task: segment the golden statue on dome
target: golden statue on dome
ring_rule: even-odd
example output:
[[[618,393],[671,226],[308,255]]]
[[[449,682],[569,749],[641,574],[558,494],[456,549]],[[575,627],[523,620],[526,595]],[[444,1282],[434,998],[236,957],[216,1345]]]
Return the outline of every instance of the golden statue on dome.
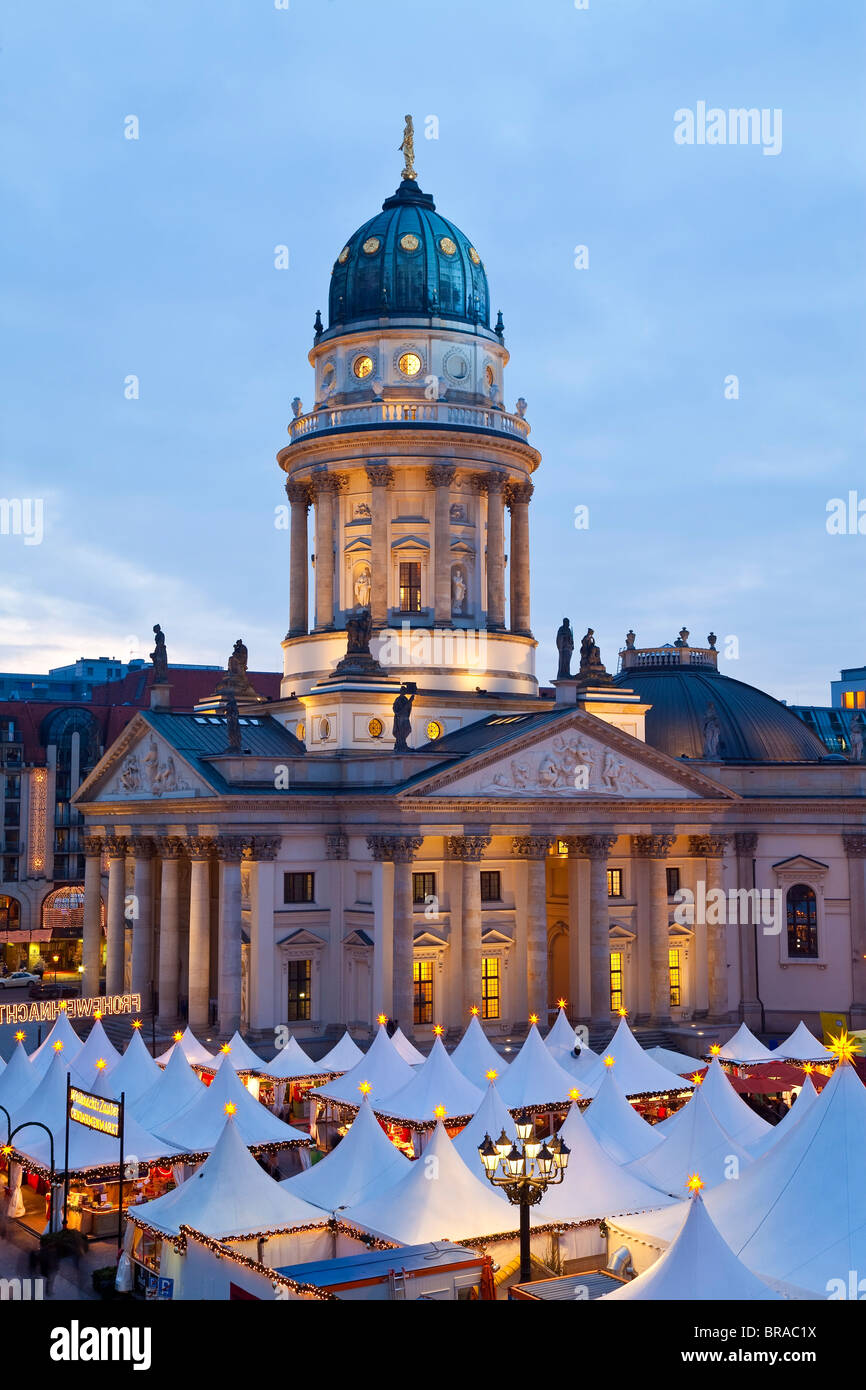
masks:
[[[416,180],[417,176],[414,166],[414,128],[412,116],[407,114],[405,118],[405,123],[403,137],[401,144],[398,148],[404,155],[404,168],[400,177],[404,180]]]

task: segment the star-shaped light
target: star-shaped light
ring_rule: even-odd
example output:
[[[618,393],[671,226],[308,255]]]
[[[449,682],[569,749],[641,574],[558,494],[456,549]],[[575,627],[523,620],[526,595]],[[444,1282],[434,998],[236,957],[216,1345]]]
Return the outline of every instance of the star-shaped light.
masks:
[[[704,1183],[697,1172],[696,1172],[688,1176],[687,1187],[690,1192],[698,1192],[704,1187]]]
[[[58,1011],[67,1011],[67,1003],[64,1001],[60,1001],[57,1006]]]
[[[57,1040],[53,1045],[53,1050],[58,1053],[63,1050],[63,1041]]]
[[[721,1044],[715,1043],[710,1046],[709,1051],[712,1056],[718,1056],[721,1052]]]
[[[101,1071],[107,1067],[107,1061],[103,1058],[99,1058],[96,1063],[96,1068]]]
[[[473,1005],[470,1009],[470,1014],[473,1016],[478,1016],[480,1012],[478,1005]]]
[[[487,1081],[492,1082],[496,1080],[498,1076],[498,1071],[495,1069],[490,1069],[485,1073]]]
[[[628,1012],[626,1008],[621,1006],[617,1011],[618,1015],[622,1018],[626,1018]]]
[[[231,1053],[231,1045],[228,1043],[224,1043],[221,1047],[221,1052],[227,1055]]]
[[[447,1112],[445,1106],[441,1104],[435,1107],[434,1112],[435,1117],[440,1120],[444,1118]]]
[[[367,1081],[362,1081],[358,1087],[359,1092],[364,1096],[368,1095],[372,1089],[371,1083]]]
[[[384,1013],[380,1013],[377,1017],[378,1024],[383,1025],[387,1023],[387,1017]]]
[[[699,1072],[695,1072],[690,1079],[695,1085],[699,1085],[703,1084],[704,1077]]]
[[[440,1037],[444,1033],[444,1029],[442,1025],[436,1024],[433,1029],[434,1036]]]
[[[565,998],[560,998],[556,1001],[557,1003],[557,1007],[564,1010],[566,1008],[567,1002]]]
[[[173,1039],[175,1043],[179,1043],[182,1041],[183,1035],[181,1031],[176,1031],[173,1035]]]
[[[604,1065],[609,1068],[614,1066],[616,1059],[612,1055],[608,1054],[604,1060]]]
[[[14,1034],[16,1042],[23,1042],[25,1039],[25,1033],[23,1030],[19,1030]]]
[[[576,1102],[581,1098],[581,1094],[578,1088],[575,1087],[570,1089],[569,1094],[569,1099]]]
[[[7,1144],[3,1146],[1,1151],[4,1155],[8,1157],[13,1151],[12,1146]]]
[[[846,1029],[842,1029],[837,1037],[831,1036],[828,1046],[828,1050],[833,1053],[839,1063],[853,1063],[854,1058],[860,1054],[862,1050],[860,1039],[849,1035]]]
[[[805,1062],[803,1065],[803,1070],[805,1074],[810,1075],[814,1072],[814,1064],[810,1062]]]
[[[237,1110],[237,1106],[233,1101],[228,1101],[224,1106],[224,1113],[229,1117],[235,1114]]]
[[[138,1019],[133,1020],[131,1025],[134,1030],[138,1030],[142,1028],[142,1020]]]
[[[98,1010],[94,1010],[94,1019],[99,1022],[102,1019],[103,1015],[102,1011],[97,1009]]]
[[[534,1013],[529,1016],[529,1021],[530,1025],[537,1025],[539,1020],[539,1016]]]

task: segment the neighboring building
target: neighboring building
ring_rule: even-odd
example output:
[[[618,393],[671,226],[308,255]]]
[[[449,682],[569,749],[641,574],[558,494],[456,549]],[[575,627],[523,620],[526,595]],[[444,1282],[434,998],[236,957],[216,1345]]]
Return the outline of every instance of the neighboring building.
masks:
[[[859,710],[862,718],[866,717],[866,666],[841,670],[840,679],[831,682],[831,707],[793,705],[792,709],[822,741],[830,753],[849,756],[851,752],[851,721]]]
[[[462,1028],[473,1005],[496,1032],[568,998],[572,1016],[606,1026],[619,1007],[657,1026],[697,1019],[767,1021],[783,1029],[829,1008],[866,1025],[866,766],[832,758],[798,715],[768,695],[718,673],[714,638],[691,648],[685,629],[671,646],[636,648],[629,632],[615,679],[607,675],[589,631],[582,645],[580,673],[539,690],[530,620],[529,513],[541,457],[530,444],[524,401],[505,409],[506,348],[501,314],[492,327],[484,263],[470,239],[437,211],[408,168],[396,193],[345,242],[332,267],[328,327],[317,317],[311,355],[315,407],[306,413],[298,399],[280,461],[291,509],[291,587],[281,697],[271,705],[242,701],[238,726],[223,707],[186,713],[168,697],[134,716],[90,773],[74,801],[86,820],[85,989],[94,992],[100,981],[100,862],[108,856],[106,988],[112,994],[125,983],[158,1000],[161,1024],[170,1025],[187,1002],[192,1027],[206,1026],[215,1008],[223,1035],[241,1025],[265,1037],[286,1022],[302,1038],[370,1024],[380,1009],[426,1039],[435,1023]],[[730,889],[737,917],[762,889],[781,914],[771,926],[719,919],[714,904]],[[131,930],[124,921],[122,889],[132,864],[137,915]],[[593,600],[587,587],[562,605],[589,619]],[[314,508],[314,594],[310,613],[308,512]],[[680,921],[682,889],[698,903],[692,922]]]

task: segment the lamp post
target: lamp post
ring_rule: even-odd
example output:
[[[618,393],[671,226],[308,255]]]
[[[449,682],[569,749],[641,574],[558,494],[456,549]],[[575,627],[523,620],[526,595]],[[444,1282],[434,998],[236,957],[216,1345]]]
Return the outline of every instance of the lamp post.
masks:
[[[520,1220],[520,1282],[531,1280],[530,1209],[540,1201],[548,1187],[563,1182],[571,1151],[558,1134],[550,1144],[535,1137],[532,1116],[516,1121],[518,1143],[513,1144],[504,1129],[495,1143],[487,1133],[479,1148],[479,1156],[490,1184],[502,1188],[511,1203],[519,1206]]]

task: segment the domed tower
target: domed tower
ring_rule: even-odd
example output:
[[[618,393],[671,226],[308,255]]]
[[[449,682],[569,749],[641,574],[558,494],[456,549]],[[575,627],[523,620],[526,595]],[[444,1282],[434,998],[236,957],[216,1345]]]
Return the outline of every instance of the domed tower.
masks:
[[[289,444],[278,454],[291,507],[290,627],[284,642],[284,696],[303,694],[327,681],[347,651],[347,620],[368,608],[372,624],[371,650],[392,679],[415,682],[420,691],[537,695],[529,603],[529,503],[540,456],[529,444],[524,400],[511,413],[504,405],[504,373],[508,360],[501,314],[491,329],[488,284],[481,255],[472,242],[418,186],[413,165],[411,118],[402,141],[406,160],[399,188],[340,248],[332,268],[327,328],[316,314],[315,339],[308,357],[316,375],[313,410],[294,400]],[[314,550],[312,585],[308,584],[308,554]],[[314,536],[308,541],[308,520],[311,509]]]

